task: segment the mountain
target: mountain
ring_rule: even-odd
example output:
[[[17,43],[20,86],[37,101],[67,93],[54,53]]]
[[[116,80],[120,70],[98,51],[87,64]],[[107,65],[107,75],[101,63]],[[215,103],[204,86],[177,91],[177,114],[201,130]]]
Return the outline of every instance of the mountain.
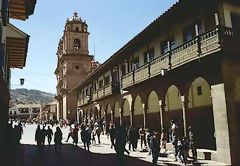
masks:
[[[49,93],[37,90],[19,89],[12,89],[10,92],[11,95],[10,106],[22,103],[30,104],[35,103],[46,104],[52,102],[54,99],[54,94]]]

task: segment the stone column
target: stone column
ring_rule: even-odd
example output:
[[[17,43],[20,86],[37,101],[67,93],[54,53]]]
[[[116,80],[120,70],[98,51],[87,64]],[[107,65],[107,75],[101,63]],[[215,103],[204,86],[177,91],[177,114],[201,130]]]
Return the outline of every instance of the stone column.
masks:
[[[185,97],[186,96],[181,96],[182,111],[183,115],[183,122],[184,132],[184,136],[187,136],[187,130],[186,115],[186,108],[187,104],[185,103],[187,103]]]
[[[123,117],[122,110],[123,109],[119,108],[120,118],[119,124],[122,125],[122,119]]]
[[[163,118],[164,104],[163,105],[162,100],[159,100],[159,104],[160,114],[160,126],[161,124],[160,129],[164,128]]]
[[[218,84],[220,85],[215,85],[211,86],[211,94],[213,106],[214,121],[215,131],[216,142],[217,156],[217,160],[221,162],[223,162],[227,164],[231,164],[231,157],[230,153],[231,153],[230,149],[229,130],[228,121],[227,110],[225,94],[224,88],[224,84]]]
[[[143,127],[146,128],[146,117],[147,115],[146,114],[147,110],[145,109],[147,109],[145,104],[144,103],[142,104],[143,110]]]
[[[134,113],[131,109],[130,111],[130,125],[133,126],[133,119]]]
[[[111,122],[114,123],[114,112],[115,111],[111,110]]]

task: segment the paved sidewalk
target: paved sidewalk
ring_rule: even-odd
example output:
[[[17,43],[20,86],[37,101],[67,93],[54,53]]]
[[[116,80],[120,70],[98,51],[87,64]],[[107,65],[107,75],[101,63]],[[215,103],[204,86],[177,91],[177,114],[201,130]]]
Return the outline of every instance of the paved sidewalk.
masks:
[[[69,143],[64,142],[67,138],[68,132],[68,128],[62,128],[63,136],[63,149],[61,158],[54,156],[54,150],[52,146],[48,147],[48,146],[44,147],[44,152],[43,154],[36,151],[36,144],[34,140],[35,131],[36,129],[36,125],[32,125],[24,128],[24,132],[21,143],[26,145],[23,146],[22,158],[25,158],[25,162],[24,166],[32,166],[33,163],[35,165],[37,161],[41,163],[39,166],[43,166],[47,165],[52,166],[58,165],[59,166],[75,166],[75,163],[81,163],[82,166],[83,162],[89,166],[112,166],[116,165],[116,160],[115,153],[114,149],[110,149],[110,141],[106,135],[101,135],[101,144],[96,144],[90,145],[90,153],[83,149],[83,145],[80,141],[77,148],[71,144],[72,140],[70,138]],[[129,156],[126,155],[126,165],[137,166],[145,166],[151,165],[151,161],[152,159],[148,152],[141,152],[139,147],[135,152],[131,151]],[[158,165],[183,165],[178,162],[174,162],[174,156],[170,151],[168,157],[159,157],[158,161]],[[220,163],[206,160],[199,160],[197,165],[225,165]],[[128,143],[126,147],[128,150]],[[37,158],[36,161],[32,159]],[[40,155],[40,160],[38,159]],[[79,136],[80,139],[80,133]]]

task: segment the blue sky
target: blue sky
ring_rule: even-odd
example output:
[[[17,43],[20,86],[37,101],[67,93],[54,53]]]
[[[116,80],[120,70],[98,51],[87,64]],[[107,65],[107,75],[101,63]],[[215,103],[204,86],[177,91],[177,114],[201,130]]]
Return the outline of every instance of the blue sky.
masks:
[[[75,10],[77,11],[80,17],[87,22],[90,34],[89,39],[89,48],[90,54],[94,54],[94,42],[95,44],[95,59],[101,63],[108,59],[109,57],[135,36],[154,20],[173,5],[178,0],[138,0],[134,1],[128,0],[115,0],[113,1],[107,0],[39,0],[36,5],[34,14],[28,20],[24,21],[10,20],[10,22],[31,36],[28,49],[27,60],[25,68],[21,70],[17,69],[12,70],[11,80],[12,88],[20,88],[35,89],[53,93],[56,93],[56,79],[54,73],[57,62],[56,52],[59,40],[63,34],[63,29],[67,18],[72,16]],[[19,82],[20,77],[25,79],[25,84],[20,87]]]

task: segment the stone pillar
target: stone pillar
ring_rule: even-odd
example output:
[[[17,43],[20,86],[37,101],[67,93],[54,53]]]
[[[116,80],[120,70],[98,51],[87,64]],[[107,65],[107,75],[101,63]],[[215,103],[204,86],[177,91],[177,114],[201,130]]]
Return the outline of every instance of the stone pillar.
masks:
[[[164,128],[163,118],[164,104],[163,105],[162,100],[159,100],[159,104],[160,114],[160,126],[161,124],[160,129]]]
[[[144,103],[142,104],[143,110],[143,127],[146,128],[146,117],[147,119],[146,115],[147,116],[146,114],[147,110],[145,109],[147,109],[145,104]]]
[[[214,14],[215,18],[215,22],[216,26],[219,25],[219,18],[218,13],[216,13]]]
[[[221,67],[222,80],[223,82],[216,85],[211,86],[211,91],[213,103],[213,110],[215,127],[217,152],[217,156],[218,160],[227,164],[232,165],[239,165],[240,161],[240,118],[240,110],[239,112],[240,104],[240,61],[239,54],[234,54],[229,52],[227,55],[222,58]]]
[[[185,103],[187,103],[185,97],[186,96],[181,96],[182,111],[183,115],[183,122],[184,132],[184,136],[187,136],[187,130],[186,115],[186,108],[187,104]]]
[[[119,108],[120,118],[119,124],[122,125],[122,119],[123,117],[122,110],[123,109]]]
[[[130,111],[130,125],[133,126],[133,119],[134,113],[131,109]]]
[[[114,112],[115,111],[111,110],[111,123],[114,123]]]
[[[217,160],[221,162],[223,162],[227,164],[231,164],[230,145],[229,134],[229,130],[227,112],[226,99],[225,97],[224,84],[218,84],[220,85],[215,85],[211,86],[211,94],[213,106],[214,121],[215,129],[216,144],[217,154]]]

